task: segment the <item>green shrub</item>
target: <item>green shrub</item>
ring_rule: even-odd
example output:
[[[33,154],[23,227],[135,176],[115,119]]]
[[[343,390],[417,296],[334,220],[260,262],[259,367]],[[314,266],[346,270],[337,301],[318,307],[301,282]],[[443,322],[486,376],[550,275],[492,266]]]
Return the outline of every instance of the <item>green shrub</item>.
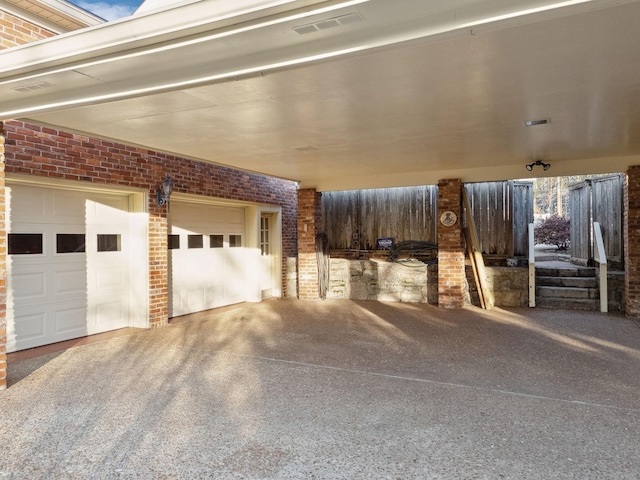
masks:
[[[543,221],[535,227],[534,234],[534,241],[538,244],[556,245],[559,250],[565,250],[569,247],[570,241],[570,221],[566,218],[553,215]]]

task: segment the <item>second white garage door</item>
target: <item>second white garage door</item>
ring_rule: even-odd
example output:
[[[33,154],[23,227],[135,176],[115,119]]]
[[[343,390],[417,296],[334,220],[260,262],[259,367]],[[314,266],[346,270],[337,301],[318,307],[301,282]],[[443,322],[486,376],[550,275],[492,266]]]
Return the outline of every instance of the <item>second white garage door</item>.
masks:
[[[185,202],[172,202],[170,216],[171,229],[168,241],[170,254],[171,288],[170,316],[173,317],[246,301],[250,297],[254,282],[251,273],[251,258],[246,247],[245,208],[196,204]]]

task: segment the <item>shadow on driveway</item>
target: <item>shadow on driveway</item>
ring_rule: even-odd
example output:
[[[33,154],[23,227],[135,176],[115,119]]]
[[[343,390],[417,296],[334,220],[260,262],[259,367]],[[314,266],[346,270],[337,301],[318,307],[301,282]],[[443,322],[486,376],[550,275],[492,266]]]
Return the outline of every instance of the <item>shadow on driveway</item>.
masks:
[[[640,468],[637,447],[640,441],[640,328],[632,321],[616,315],[534,309],[444,310],[429,305],[332,300],[313,302],[282,299],[183,317],[168,327],[137,332],[42,357],[11,363],[8,370],[14,384],[0,396],[0,439],[4,447],[0,462],[0,478],[145,478],[342,479],[387,478],[639,478]]]

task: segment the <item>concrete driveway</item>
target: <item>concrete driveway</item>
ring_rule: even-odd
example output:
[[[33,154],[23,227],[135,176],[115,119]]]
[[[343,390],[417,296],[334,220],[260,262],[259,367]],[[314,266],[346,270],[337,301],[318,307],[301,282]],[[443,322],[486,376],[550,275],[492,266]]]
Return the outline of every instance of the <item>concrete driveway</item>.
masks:
[[[482,311],[478,309],[444,310],[427,305],[342,301],[304,302],[286,299],[241,306],[237,309],[193,315],[164,328],[137,332],[89,345],[9,364],[10,388],[0,394],[0,479],[547,479],[639,479],[640,473],[640,328],[635,322],[616,315],[531,309]]]

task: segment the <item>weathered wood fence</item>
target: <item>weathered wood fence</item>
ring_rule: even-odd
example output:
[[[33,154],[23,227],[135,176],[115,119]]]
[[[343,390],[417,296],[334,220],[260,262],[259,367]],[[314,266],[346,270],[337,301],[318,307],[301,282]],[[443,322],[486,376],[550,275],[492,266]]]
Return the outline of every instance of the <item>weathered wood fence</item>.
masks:
[[[613,268],[623,268],[623,262],[624,256],[622,226],[624,177],[620,173],[604,177],[591,179],[569,186],[569,203],[570,235],[571,240],[570,251],[572,262],[587,265],[593,265],[593,222],[599,222],[602,230],[603,239],[607,258]]]
[[[479,239],[482,254],[504,257],[511,257],[526,256],[528,251],[527,232],[527,225],[533,221],[533,183],[522,181],[505,181],[501,182],[487,182],[466,184],[471,209]]]
[[[421,186],[350,191],[326,192],[322,194],[322,205],[326,231],[329,241],[329,248],[333,250],[371,250],[375,249],[377,239],[391,237],[397,242],[405,240],[437,241],[436,219],[437,199],[437,186]]]
[[[437,242],[437,185],[425,186],[333,192],[323,193],[322,204],[326,230],[330,250],[375,250],[377,239],[391,237],[397,242],[415,240]],[[466,184],[471,209],[478,232],[482,254],[504,257],[526,256],[528,247],[527,240],[527,224],[533,221],[533,186],[532,182],[507,181]]]

